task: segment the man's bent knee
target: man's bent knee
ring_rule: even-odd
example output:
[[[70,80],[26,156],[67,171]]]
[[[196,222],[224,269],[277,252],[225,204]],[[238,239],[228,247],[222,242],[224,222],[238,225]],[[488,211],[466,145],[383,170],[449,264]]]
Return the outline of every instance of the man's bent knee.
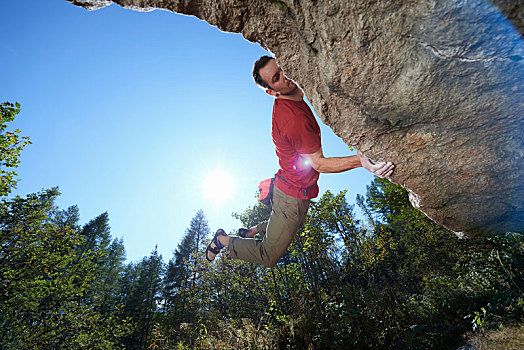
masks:
[[[262,263],[265,267],[272,268],[276,266],[279,261],[285,253],[285,249],[283,252],[269,252],[266,250],[263,258]]]

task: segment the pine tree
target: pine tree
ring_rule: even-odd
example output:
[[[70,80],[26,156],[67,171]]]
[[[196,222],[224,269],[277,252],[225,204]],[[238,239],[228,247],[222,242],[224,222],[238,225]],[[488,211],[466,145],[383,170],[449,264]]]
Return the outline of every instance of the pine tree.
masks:
[[[122,240],[116,239],[112,240],[109,223],[109,214],[105,212],[87,223],[81,230],[81,235],[83,238],[83,242],[78,249],[78,260],[82,259],[89,256],[94,260],[96,266],[95,271],[96,280],[85,297],[87,302],[94,306],[101,313],[108,316],[122,306],[122,301],[118,296],[118,292],[121,288],[121,276],[124,270],[125,250]]]
[[[174,252],[173,258],[168,262],[165,277],[163,283],[164,311],[171,325],[176,326],[181,322],[190,322],[194,315],[198,302],[194,297],[195,291],[198,286],[202,271],[205,267],[202,262],[199,252],[204,248],[204,239],[211,234],[205,215],[201,209],[192,219],[181,241]]]
[[[191,220],[189,228],[187,228],[182,239],[174,253],[173,258],[169,261],[164,284],[165,295],[173,297],[173,292],[179,291],[184,288],[191,288],[195,283],[198,277],[198,273],[199,269],[197,255],[199,250],[203,248],[203,242],[210,232],[206,218],[202,210],[199,210],[195,216]],[[172,304],[172,300],[167,299],[167,305]]]
[[[123,276],[122,289],[125,303],[124,310],[124,314],[132,319],[134,326],[134,331],[130,336],[125,339],[126,349],[146,349],[151,339],[153,325],[160,311],[161,295],[161,284],[164,271],[164,264],[162,260],[162,256],[158,254],[156,246],[154,250],[149,257],[144,257],[138,264],[129,264]]]

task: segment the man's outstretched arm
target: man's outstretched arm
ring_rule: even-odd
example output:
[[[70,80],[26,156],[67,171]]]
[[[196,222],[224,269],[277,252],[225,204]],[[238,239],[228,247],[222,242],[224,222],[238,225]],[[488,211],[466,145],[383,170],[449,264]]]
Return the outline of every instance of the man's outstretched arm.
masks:
[[[361,166],[370,172],[380,177],[388,177],[393,173],[394,165],[390,162],[380,162],[375,164],[370,162],[368,158],[364,156],[360,151],[357,155],[342,157],[324,157],[322,149],[321,147],[319,150],[311,154],[303,154],[302,157],[311,164],[314,169],[320,173],[335,173],[344,172]]]

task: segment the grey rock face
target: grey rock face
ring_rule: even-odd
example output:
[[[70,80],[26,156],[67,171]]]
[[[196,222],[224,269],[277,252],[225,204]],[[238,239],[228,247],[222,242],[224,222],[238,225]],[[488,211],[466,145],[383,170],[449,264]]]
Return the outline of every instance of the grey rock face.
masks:
[[[390,160],[397,165],[391,181],[400,184],[409,190],[412,203],[436,222],[465,237],[486,236],[509,231],[524,232],[524,44],[521,36],[523,32],[524,5],[520,0],[494,1],[498,8],[484,0],[401,1],[381,0],[344,1],[340,0],[248,0],[114,0],[121,6],[145,10],[160,8],[198,17],[223,30],[241,33],[247,40],[259,43],[273,53],[286,74],[301,86],[318,114],[347,144],[352,145],[374,160]],[[91,9],[102,7],[112,2],[103,0],[69,0],[75,4]]]

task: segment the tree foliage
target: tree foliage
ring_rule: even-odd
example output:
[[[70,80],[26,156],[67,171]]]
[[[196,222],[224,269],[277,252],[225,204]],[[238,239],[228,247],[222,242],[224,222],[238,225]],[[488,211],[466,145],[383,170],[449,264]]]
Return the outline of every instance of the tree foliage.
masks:
[[[226,249],[210,265],[205,258],[205,247],[212,236],[203,211],[197,212],[166,265],[155,247],[150,255],[137,262],[125,263],[125,251],[122,239],[112,239],[108,213],[103,213],[80,228],[78,210],[75,206],[62,210],[56,207],[57,189],[1,200],[0,208],[0,347],[7,349],[364,349],[456,349],[467,332],[522,323],[524,315],[524,236],[514,232],[481,240],[460,240],[451,232],[437,225],[410,205],[406,190],[378,177],[368,187],[367,194],[356,199],[367,221],[356,219],[353,206],[347,204],[345,191],[337,194],[327,192],[311,203],[304,226],[275,268],[271,269],[232,259]],[[2,165],[17,166],[19,153],[28,141],[4,130],[19,109],[19,105],[4,104],[2,108]],[[248,228],[267,219],[271,209],[258,203],[235,216]],[[12,172],[2,172],[1,196],[7,194],[16,183]]]
[[[27,145],[31,143],[28,137],[21,137],[19,128],[13,131],[7,131],[8,123],[14,121],[15,117],[20,111],[20,104],[18,103],[3,102],[0,106],[0,191],[0,196],[6,196],[16,186],[17,180],[16,178],[17,174],[13,169],[17,167],[20,161],[19,156],[22,149]]]
[[[162,260],[162,256],[158,254],[156,247],[149,257],[145,257],[137,264],[132,263],[127,266],[124,277],[123,289],[124,315],[130,318],[133,325],[133,333],[124,339],[125,349],[143,349],[148,347],[151,338],[153,326],[155,322],[157,313],[159,309],[161,286],[164,264]]]
[[[484,328],[491,323],[497,326],[521,321],[524,311],[522,298],[524,251],[522,235],[509,233],[495,238],[472,241],[459,240],[453,233],[437,225],[410,205],[406,190],[385,180],[375,179],[368,189],[367,195],[359,198],[358,202],[368,217],[368,222],[362,222],[354,217],[354,208],[347,203],[345,191],[335,195],[328,192],[311,204],[306,222],[285,255],[273,270],[234,260],[226,253],[220,254],[215,262],[202,272],[200,280],[191,287],[192,303],[199,306],[194,314],[187,314],[160,331],[164,339],[154,344],[167,349],[181,341],[188,348],[216,348],[220,349],[243,348],[311,348],[324,349],[365,348],[442,349],[459,347],[464,334],[481,322]],[[235,214],[246,227],[268,218],[268,207],[257,204],[240,214]]]
[[[127,329],[114,313],[102,314],[96,310],[91,300],[86,299],[95,284],[97,261],[103,254],[96,252],[89,256],[80,256],[77,249],[85,243],[77,224],[78,212],[74,207],[62,212],[53,205],[58,193],[57,189],[53,189],[22,198],[18,196],[11,200],[4,200],[0,205],[0,273],[1,278],[0,307],[3,315],[2,324],[3,333],[0,341],[6,348],[19,349],[68,349],[72,348],[85,349],[113,349]]]
[[[103,213],[82,227],[78,226],[78,210],[75,206],[61,211],[53,205],[58,191],[52,190],[3,202],[0,213],[2,231],[0,316],[2,344],[13,349],[63,348],[116,349],[194,349],[254,349],[303,348],[326,349],[362,348],[457,348],[465,332],[521,322],[524,312],[524,238],[514,233],[477,241],[460,240],[411,207],[404,190],[390,183],[376,178],[359,202],[369,219],[366,224],[355,218],[353,207],[346,202],[346,193],[333,194],[328,192],[312,203],[305,224],[280,262],[271,269],[231,259],[226,249],[211,265],[205,259],[205,247],[211,236],[204,213],[199,211],[191,221],[171,259],[165,264],[156,250],[139,262],[124,264],[124,249],[121,240],[111,238],[107,212]],[[258,204],[237,215],[246,227],[268,218],[269,208]]]

